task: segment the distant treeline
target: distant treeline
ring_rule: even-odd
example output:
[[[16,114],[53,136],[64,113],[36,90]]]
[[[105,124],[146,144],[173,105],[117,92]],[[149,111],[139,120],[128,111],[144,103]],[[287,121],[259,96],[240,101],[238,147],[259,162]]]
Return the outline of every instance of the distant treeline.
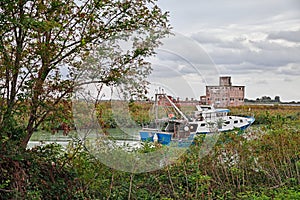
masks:
[[[244,101],[246,103],[273,103],[288,104],[300,104],[300,101],[296,102],[297,101],[283,102],[281,101],[279,96],[275,96],[273,100],[272,98],[268,96],[264,96],[260,98],[256,98],[256,100],[249,99],[245,98]]]

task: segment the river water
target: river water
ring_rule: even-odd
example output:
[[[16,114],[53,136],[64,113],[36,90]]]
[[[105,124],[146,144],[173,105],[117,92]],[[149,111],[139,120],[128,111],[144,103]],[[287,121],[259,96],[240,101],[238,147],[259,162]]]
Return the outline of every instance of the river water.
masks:
[[[30,149],[37,146],[42,146],[53,143],[58,144],[65,148],[69,145],[70,142],[75,141],[82,140],[83,136],[82,135],[77,133],[78,132],[74,132],[68,135],[64,135],[61,131],[54,135],[49,132],[43,131],[39,131],[41,132],[35,132],[33,136],[29,142],[27,146],[28,149]],[[118,136],[114,138],[108,139],[106,140],[113,142],[118,146],[127,146],[133,148],[139,148],[141,145],[140,137],[135,134],[134,136],[123,135],[117,130],[113,130],[113,131],[115,135],[117,131],[119,135]],[[89,133],[88,138],[91,139],[95,139],[100,136],[94,133]]]

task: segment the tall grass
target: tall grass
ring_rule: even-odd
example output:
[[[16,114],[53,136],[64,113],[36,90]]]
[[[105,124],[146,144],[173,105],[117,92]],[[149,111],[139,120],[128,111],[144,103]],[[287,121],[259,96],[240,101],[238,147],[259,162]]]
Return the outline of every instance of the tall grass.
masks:
[[[95,158],[80,145],[70,146],[67,151],[58,151],[57,147],[49,146],[29,150],[24,154],[1,152],[0,157],[0,198],[31,199],[250,199],[300,199],[300,121],[298,109],[258,109],[251,108],[250,112],[255,112],[255,116],[262,116],[257,118],[257,124],[249,128],[243,134],[233,131],[221,134],[211,151],[205,157],[203,152],[205,148],[203,140],[206,135],[200,135],[192,146],[173,164],[159,170],[147,173],[133,174],[112,169],[104,165],[99,158]],[[249,112],[248,108],[236,108],[233,112],[242,111]],[[143,149],[139,151],[149,152],[149,149]],[[148,144],[143,148],[149,148]]]

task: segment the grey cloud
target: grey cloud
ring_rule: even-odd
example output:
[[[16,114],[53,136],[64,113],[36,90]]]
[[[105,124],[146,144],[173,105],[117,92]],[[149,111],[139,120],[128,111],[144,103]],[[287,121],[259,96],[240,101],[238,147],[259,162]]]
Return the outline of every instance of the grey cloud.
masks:
[[[181,75],[177,69],[177,67],[176,65],[154,64],[152,66],[153,69],[151,74],[150,77],[162,78],[167,77],[176,77]]]
[[[163,9],[170,11],[171,23],[175,30],[191,36],[191,41],[195,41],[205,49],[222,74],[227,74],[235,76],[239,76],[251,80],[247,86],[247,95],[254,96],[267,94],[271,91],[291,99],[299,99],[299,93],[289,92],[286,88],[298,88],[293,85],[299,85],[300,67],[300,32],[299,28],[300,12],[299,13],[300,5],[299,0],[255,0],[251,1],[229,0],[224,1],[216,0],[205,1],[203,0],[188,0],[184,1],[164,0],[158,0]],[[173,73],[175,79],[178,79],[177,75],[182,73],[188,75],[192,73],[188,66],[187,62],[182,59],[182,57],[203,71],[206,68],[202,58],[204,54],[192,45],[187,45],[180,41],[176,41],[169,44],[175,54],[166,56],[160,56],[157,63],[174,67],[179,73]],[[164,76],[171,74],[170,70],[165,70],[159,75]],[[285,80],[281,83],[273,82],[272,81]],[[213,76],[217,80],[218,72]],[[202,75],[207,79],[206,74]],[[292,43],[296,44],[291,47]],[[211,70],[215,72],[219,70]]]
[[[258,52],[254,51],[250,51],[244,52],[243,58],[244,56],[245,60],[251,63],[268,66],[280,66],[290,64],[288,63],[300,62],[300,56],[299,58],[300,53],[300,49],[295,47],[282,47],[281,49],[271,50],[266,49],[262,49]]]
[[[261,66],[267,70],[278,68],[278,66],[282,66],[286,65],[290,63],[295,63],[300,62],[300,48],[295,46],[296,47],[291,47],[283,45],[284,44],[273,43],[266,39],[267,40],[255,41],[250,41],[250,44],[246,45],[242,42],[244,41],[234,40],[231,42],[219,40],[219,43],[212,45],[207,45],[204,47],[210,48],[210,55],[215,63],[219,65],[239,65],[246,62],[251,64]],[[232,46],[232,48],[229,47]]]
[[[218,26],[222,26],[230,24],[256,24],[267,19],[276,20],[272,18],[275,16],[283,16],[283,19],[288,19],[289,14],[294,12],[293,16],[299,17],[299,0],[262,0],[243,1],[239,0],[225,0],[227,1],[213,0],[208,1],[200,0],[190,0],[182,1],[162,0],[158,2],[165,10],[170,10],[171,22],[179,31],[193,29],[198,31],[205,29],[202,25],[211,26],[209,25]]]
[[[195,64],[212,64],[212,62],[209,56],[205,50],[194,40],[188,37],[180,35],[181,34],[177,34],[173,37],[169,38],[163,40],[163,44],[157,51],[157,57],[162,60],[171,60],[176,61],[187,62]]]
[[[235,49],[244,49],[245,47],[245,45],[238,40],[231,40],[233,41],[229,41],[223,42],[219,44],[217,45],[222,48]]]
[[[241,45],[237,42],[236,47],[240,47],[235,49],[223,48],[224,44],[216,44],[212,49],[210,54],[216,64],[225,66],[226,70],[230,68],[227,66],[234,66],[234,70],[231,71],[231,73],[245,73],[248,71],[257,73],[257,71],[261,71],[265,70],[272,71],[276,70],[280,66],[285,65],[289,63],[294,62],[300,61],[298,54],[300,54],[300,49],[283,46],[275,44],[271,44],[263,41],[264,42],[256,42],[251,46],[253,46],[260,51],[256,51],[252,50],[249,46]]]
[[[152,64],[153,71],[152,74],[153,77],[159,77],[163,78],[172,77],[177,77],[186,75],[191,74],[196,74],[205,76],[209,76],[209,73],[214,74],[218,73],[215,65],[208,54],[197,42],[192,39],[179,34],[173,37],[163,40],[163,46],[156,50],[156,57],[149,60]]]
[[[221,39],[218,38],[207,32],[200,32],[192,34],[191,38],[200,43],[201,44],[212,43],[214,44],[222,42]]]
[[[262,65],[255,65],[251,63],[245,62],[244,63],[238,64],[222,65],[222,68],[220,69],[221,73],[238,74],[247,74],[249,75],[263,73],[261,72],[266,71],[266,67]],[[275,70],[271,68],[272,69],[269,69],[270,72]]]
[[[279,74],[283,74],[293,76],[300,76],[300,63],[293,63],[286,66],[280,67],[279,67],[277,71]]]
[[[269,84],[268,81],[264,80],[259,80],[255,82],[256,84],[263,85]]]
[[[210,44],[215,45],[222,48],[237,49],[244,48],[244,44],[241,42],[243,42],[247,39],[241,37],[239,38],[235,38],[232,40],[225,40],[216,36],[209,32],[199,32],[192,35],[191,38],[193,38],[193,39],[201,44]]]
[[[280,50],[279,51],[283,49],[287,49],[290,48],[285,45],[273,42],[269,41],[271,40],[265,39],[267,40],[255,41],[249,40],[249,43],[253,46],[259,49],[263,50],[267,51],[265,50],[272,51],[276,51]]]
[[[281,39],[292,42],[300,42],[300,30],[296,30],[298,31],[282,31],[274,33],[269,34],[268,39]]]
[[[282,81],[287,82],[293,82],[293,80],[289,78],[284,78],[284,80]]]

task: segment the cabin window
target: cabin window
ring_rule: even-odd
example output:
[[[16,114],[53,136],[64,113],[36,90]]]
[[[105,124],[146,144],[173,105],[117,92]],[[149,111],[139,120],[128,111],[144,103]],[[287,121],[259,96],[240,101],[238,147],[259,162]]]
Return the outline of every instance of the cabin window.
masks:
[[[234,123],[238,123],[238,120],[235,120]]]
[[[204,127],[205,125],[205,123],[203,123],[199,126]]]
[[[240,120],[241,124],[243,121],[241,118]]]
[[[226,121],[225,124],[228,124],[226,125],[230,124],[230,121]]]

